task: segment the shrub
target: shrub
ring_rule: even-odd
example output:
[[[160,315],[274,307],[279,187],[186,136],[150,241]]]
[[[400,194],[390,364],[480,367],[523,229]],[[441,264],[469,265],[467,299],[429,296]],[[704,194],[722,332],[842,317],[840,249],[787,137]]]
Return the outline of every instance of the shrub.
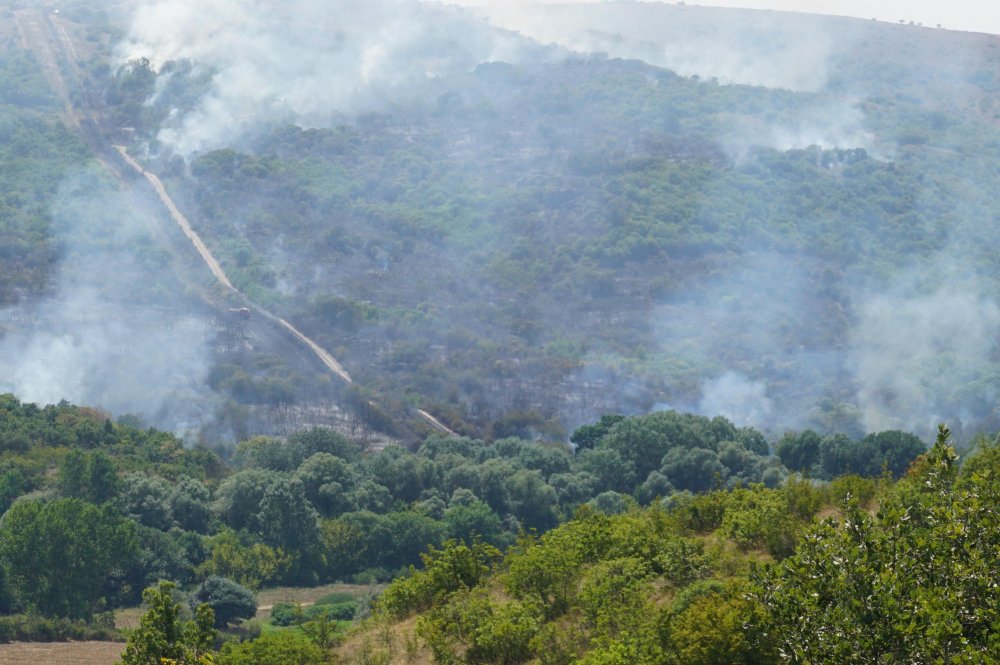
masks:
[[[256,598],[250,590],[231,580],[221,577],[213,576],[206,579],[193,594],[191,601],[192,607],[201,604],[207,604],[215,613],[215,625],[220,628],[254,616],[257,609]]]

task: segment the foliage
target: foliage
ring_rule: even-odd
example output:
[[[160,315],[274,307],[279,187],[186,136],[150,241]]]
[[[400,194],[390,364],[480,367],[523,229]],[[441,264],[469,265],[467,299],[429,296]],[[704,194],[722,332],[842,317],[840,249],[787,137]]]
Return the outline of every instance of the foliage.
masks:
[[[113,582],[115,573],[137,557],[139,548],[135,524],[122,518],[109,507],[97,507],[76,499],[57,499],[52,501],[20,501],[9,510],[0,522],[0,556],[3,560],[6,580],[18,604],[46,615],[79,619],[88,618],[104,603],[112,603],[116,600]]]
[[[257,606],[256,598],[250,590],[227,578],[214,576],[210,576],[195,589],[191,597],[191,603],[193,611],[203,604],[212,609],[216,628],[224,628],[241,620],[251,618],[256,614]]]
[[[7,614],[0,617],[0,642],[50,642],[73,641],[116,641],[122,639],[121,634],[115,629],[111,615],[102,615],[89,622],[80,620],[74,621],[68,619],[45,617],[35,614]]]
[[[481,582],[499,558],[500,552],[491,546],[479,541],[471,545],[450,541],[441,549],[430,548],[426,554],[422,554],[423,570],[411,569],[409,578],[398,580],[385,590],[378,602],[378,610],[395,617],[401,617],[431,606],[434,602],[460,590],[472,588]]]
[[[327,662],[324,652],[304,635],[294,632],[276,632],[274,633],[265,633],[253,641],[241,643],[229,642],[224,645],[214,662],[218,665],[320,665]]]
[[[269,582],[274,582],[282,578],[291,561],[280,549],[276,550],[262,543],[257,543],[246,533],[241,534],[227,529],[222,531],[210,540],[210,557],[202,564],[200,571],[204,574],[229,578],[250,589],[254,590]]]
[[[141,618],[139,627],[129,634],[120,665],[160,665],[164,662],[174,662],[180,665],[202,665],[209,662],[215,637],[214,618],[211,608],[203,604],[197,607],[194,620],[185,622],[181,618],[181,605],[173,600],[172,592],[175,587],[172,583],[164,581],[143,591],[143,601],[148,608]]]
[[[956,455],[948,443],[948,430],[942,426],[936,445],[915,465],[910,477],[896,486],[874,518],[851,505],[840,524],[828,520],[808,532],[793,556],[761,577],[754,597],[768,609],[767,623],[784,662],[992,662],[998,655],[994,629],[1000,609],[992,590],[998,582],[991,552],[996,548],[1000,525],[992,508],[994,488],[980,483],[963,490],[956,487]]]

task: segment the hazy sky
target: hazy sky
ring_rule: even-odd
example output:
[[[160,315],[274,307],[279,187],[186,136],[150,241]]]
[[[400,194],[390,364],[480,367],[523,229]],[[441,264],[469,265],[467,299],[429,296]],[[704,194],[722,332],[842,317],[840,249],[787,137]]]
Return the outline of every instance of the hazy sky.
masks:
[[[699,1],[695,0],[686,3],[696,5],[736,7],[798,11],[857,17],[895,22],[901,19],[923,23],[926,27],[933,27],[939,24],[948,29],[962,30],[1000,34],[1000,3],[993,0],[755,0],[719,0]],[[448,0],[454,4],[473,6],[499,4],[506,6],[536,4],[538,0]],[[603,0],[542,0],[547,4],[565,4],[577,2],[598,2]]]

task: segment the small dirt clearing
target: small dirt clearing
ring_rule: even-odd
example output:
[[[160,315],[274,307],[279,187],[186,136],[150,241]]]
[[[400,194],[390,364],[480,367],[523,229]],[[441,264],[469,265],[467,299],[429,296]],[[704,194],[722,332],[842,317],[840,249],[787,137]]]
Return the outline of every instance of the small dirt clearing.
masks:
[[[28,643],[17,642],[9,644],[0,644],[0,663],[7,665],[78,665],[84,663],[88,665],[111,665],[120,659],[125,643],[105,642]]]

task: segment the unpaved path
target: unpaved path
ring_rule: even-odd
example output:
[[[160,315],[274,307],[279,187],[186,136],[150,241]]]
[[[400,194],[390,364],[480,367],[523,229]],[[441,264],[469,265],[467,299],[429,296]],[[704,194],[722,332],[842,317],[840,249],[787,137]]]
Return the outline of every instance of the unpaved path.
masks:
[[[146,170],[128,154],[124,146],[115,145],[114,148],[131,167],[146,178],[153,187],[161,201],[168,210],[171,216],[194,246],[204,262],[218,281],[232,291],[237,291],[220,265],[198,234],[194,231],[186,217],[178,209],[168,194],[159,178],[154,174]]]
[[[302,333],[286,320],[279,317],[275,317],[279,324],[289,331],[296,338],[310,348],[325,365],[348,384],[353,384],[353,380],[337,360],[328,352]]]
[[[98,124],[94,108],[89,109],[90,116],[86,132],[77,111],[74,107],[59,64],[60,56],[74,72],[78,71],[77,52],[70,36],[62,23],[38,9],[26,9],[15,13],[19,32],[24,46],[33,52],[41,64],[47,78],[63,103],[66,124],[85,137],[99,155],[107,145],[97,130]],[[192,244],[217,281],[249,304],[253,310],[279,325],[313,353],[325,367],[346,383],[353,384],[352,378],[334,356],[287,321],[254,304],[235,288],[218,261],[168,194],[161,180],[131,157],[124,146],[114,145],[114,149],[124,162],[148,181],[172,218]],[[451,436],[458,435],[422,408],[415,413],[436,430]],[[113,173],[117,170],[105,159],[100,159]]]
[[[59,64],[59,56],[52,33],[53,28],[45,11],[38,9],[23,9],[14,12],[22,45],[34,55],[51,87],[63,104],[63,112],[59,115],[70,130],[81,131],[80,123],[73,107],[68,88]]]
[[[428,412],[422,409],[418,409],[417,413],[438,430],[451,436],[458,437],[460,436],[458,434],[449,428]]]

